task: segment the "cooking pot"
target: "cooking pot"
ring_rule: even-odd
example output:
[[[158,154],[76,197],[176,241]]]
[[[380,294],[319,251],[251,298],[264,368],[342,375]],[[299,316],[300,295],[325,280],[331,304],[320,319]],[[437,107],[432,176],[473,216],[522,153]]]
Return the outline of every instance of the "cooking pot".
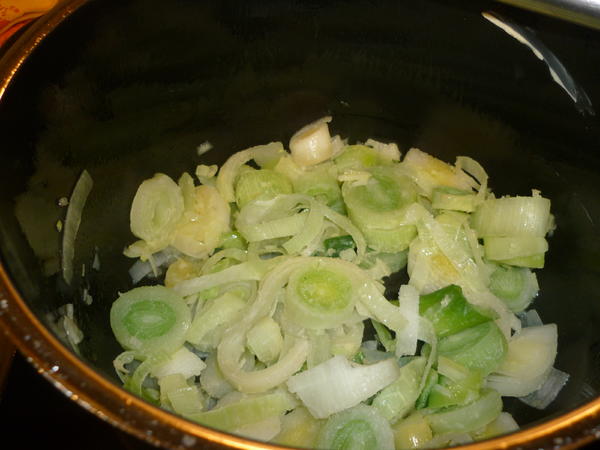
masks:
[[[286,141],[300,126],[326,114],[333,115],[332,130],[354,141],[372,137],[397,142],[402,150],[415,146],[450,162],[459,154],[474,157],[489,171],[493,192],[528,195],[534,187],[551,199],[557,227],[551,239],[545,268],[537,273],[542,291],[533,304],[545,323],[558,323],[559,345],[556,367],[569,374],[569,381],[549,408],[536,410],[515,399],[505,399],[505,405],[522,427],[521,431],[464,448],[584,446],[600,436],[600,242],[597,225],[600,221],[600,124],[594,114],[600,100],[600,32],[493,3],[433,0],[414,2],[352,0],[323,2],[309,0],[245,2],[237,1],[143,0],[95,1],[73,0],[64,2],[13,41],[1,60],[0,134],[3,148],[0,169],[0,322],[7,335],[49,381],[84,408],[145,441],[168,448],[278,448],[205,428],[159,409],[122,389],[111,362],[121,350],[109,326],[109,309],[117,294],[133,287],[128,272],[131,262],[121,252],[132,240],[128,220],[131,201],[139,183],[159,171],[175,176],[199,163],[220,164],[236,150],[276,140]],[[60,226],[66,208],[60,206],[85,168],[94,180],[76,239],[73,282],[68,285],[60,273]],[[520,31],[557,58],[577,89],[570,92],[527,47],[514,38]],[[69,305],[84,339],[73,347],[60,322]],[[199,157],[197,147],[208,140],[214,149]],[[510,24],[502,29],[481,15],[488,9],[498,24]]]

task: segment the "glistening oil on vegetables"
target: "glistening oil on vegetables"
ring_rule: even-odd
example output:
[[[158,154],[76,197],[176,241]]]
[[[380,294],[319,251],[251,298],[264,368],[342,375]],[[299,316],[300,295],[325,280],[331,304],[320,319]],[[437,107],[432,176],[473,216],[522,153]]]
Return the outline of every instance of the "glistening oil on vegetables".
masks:
[[[542,269],[554,223],[549,200],[533,189],[531,196],[496,197],[490,189],[486,172],[474,159],[459,156],[453,166],[413,147],[403,156],[395,144],[371,140],[350,145],[339,136],[330,137],[328,116],[303,127],[291,139],[287,150],[279,141],[234,153],[221,167],[200,165],[176,181],[161,172],[141,183],[131,206],[131,232],[138,238],[124,253],[138,260],[130,271],[135,283],[146,277],[145,285],[120,294],[111,308],[111,326],[124,351],[113,363],[126,389],[189,420],[244,437],[296,447],[327,449],[395,449],[455,445],[514,431],[519,425],[503,408],[502,397],[517,397],[534,408],[544,408],[554,399],[569,376],[554,367],[557,348],[557,327],[543,323],[531,305],[539,289],[534,269]],[[386,277],[406,269],[408,280],[391,299],[384,296]]]

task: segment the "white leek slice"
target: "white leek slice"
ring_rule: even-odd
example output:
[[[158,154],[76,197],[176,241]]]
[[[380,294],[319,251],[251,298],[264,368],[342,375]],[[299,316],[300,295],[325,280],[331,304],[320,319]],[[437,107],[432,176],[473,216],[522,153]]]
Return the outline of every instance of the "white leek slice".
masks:
[[[283,344],[283,339],[280,327],[278,323],[270,317],[266,316],[259,320],[247,333],[247,344],[249,349],[255,354],[260,362],[269,363],[277,359],[282,350]]]
[[[369,138],[364,144],[373,148],[378,151],[383,158],[388,159],[392,161],[400,161],[401,153],[399,149],[397,144],[393,142],[387,143],[382,142]]]
[[[317,164],[330,159],[333,153],[328,124],[333,119],[329,116],[317,120],[305,126],[296,132],[290,140],[289,146],[292,157],[297,164],[301,166],[309,166]]]
[[[504,197],[496,199],[488,199],[480,205],[471,217],[472,226],[478,232],[478,237],[499,236],[516,236],[523,235],[544,237],[548,231],[548,225],[550,221],[550,200],[539,195],[535,195],[528,197],[519,196],[513,197]]]
[[[498,417],[502,410],[502,401],[500,396],[496,391],[491,390],[484,391],[479,399],[462,407],[445,409],[425,416],[431,427],[434,432],[439,434],[450,433],[458,433],[475,431],[490,423]]]
[[[332,258],[314,258],[301,267],[295,270],[290,276],[286,291],[285,312],[290,320],[305,328],[312,329],[318,329],[335,328],[341,325],[349,319],[354,311],[357,299],[355,282],[344,269],[345,265]]]
[[[216,408],[210,411],[189,415],[188,418],[209,427],[231,432],[250,424],[255,424],[271,417],[281,415],[295,407],[297,403],[290,394],[282,390],[276,392],[260,395],[243,397],[239,401]]]
[[[234,183],[240,168],[249,161],[255,159],[260,160],[268,155],[278,154],[283,151],[283,145],[279,142],[273,142],[268,144],[252,147],[238,152],[229,157],[227,161],[222,165],[217,176],[216,187],[219,191],[225,201],[230,203],[235,201]]]
[[[264,392],[282,383],[301,368],[307,357],[309,349],[309,345],[306,339],[294,339],[288,349],[284,352],[276,363],[263,369],[252,371],[247,371],[242,368],[240,362],[246,346],[246,334],[260,319],[273,313],[277,300],[277,295],[287,282],[291,273],[296,269],[306,263],[306,258],[290,258],[279,264],[262,278],[256,297],[246,310],[239,322],[227,330],[217,349],[219,367],[230,383],[240,391],[247,393],[257,393]]]
[[[353,364],[344,357],[338,355],[319,365],[291,377],[286,383],[290,391],[298,396],[314,417],[319,418],[325,418],[335,413],[354,406],[367,399],[394,381],[399,375],[399,367],[394,359],[389,359],[370,365],[362,366]]]
[[[382,390],[373,400],[372,404],[390,423],[394,423],[405,416],[410,410],[414,408],[415,403],[420,394],[420,385],[426,364],[426,357],[417,357],[400,368],[400,375],[394,382]]]
[[[532,407],[542,410],[555,400],[561,390],[570,378],[569,374],[554,368],[551,368],[545,381],[540,388],[524,397],[519,398],[522,402]]]
[[[191,295],[210,288],[231,282],[232,280],[243,281],[257,281],[261,279],[269,267],[273,265],[273,261],[268,261],[255,260],[245,262],[232,266],[221,271],[204,275],[183,281],[175,285],[173,289],[181,295],[186,296]]]
[[[229,229],[230,211],[228,203],[223,200],[217,189],[211,186],[202,185],[194,188],[193,205],[192,210],[186,210],[181,221],[175,229],[171,245],[182,253],[195,258],[206,258],[217,246],[223,233]]]
[[[472,188],[474,181],[461,170],[434,157],[416,148],[411,148],[407,153],[402,161],[401,165],[407,169],[409,175],[421,189],[426,196],[430,197],[432,192],[435,187],[445,186],[468,191]]]
[[[522,328],[521,333],[512,338],[508,344],[508,350],[504,361],[496,371],[487,378],[487,386],[497,390],[502,396],[514,396],[521,397],[529,394],[539,389],[547,378],[554,362],[557,352],[557,329],[555,324]]]
[[[396,333],[396,356],[409,355],[414,355],[416,352],[419,333],[419,293],[413,286],[407,285],[401,285],[399,293],[399,310],[403,315],[407,322],[406,326]]]
[[[320,449],[341,450],[349,449],[358,450],[394,450],[394,436],[388,421],[374,408],[365,404],[360,404],[352,408],[343,411],[331,416],[321,429],[316,447]]]
[[[271,441],[277,444],[295,448],[314,448],[319,431],[323,421],[315,419],[306,408],[299,406],[282,418],[281,432]]]
[[[209,301],[194,317],[186,336],[186,340],[195,345],[200,345],[207,334],[219,327],[225,324],[230,324],[235,320],[246,305],[246,303],[243,299],[231,292],[226,292],[221,296]]]
[[[168,361],[161,365],[153,368],[152,375],[159,378],[174,374],[181,374],[186,379],[191,377],[200,375],[206,366],[205,362],[200,359],[197,355],[185,347],[182,347],[170,356]]]
[[[71,284],[73,276],[73,262],[75,251],[75,242],[78,230],[81,222],[82,214],[88,196],[93,186],[93,181],[88,172],[84,170],[77,182],[71,195],[63,229],[62,250],[62,271],[63,277],[67,284]]]
[[[152,178],[144,181],[140,184],[133,200],[130,212],[130,225],[132,233],[137,237],[147,242],[150,247],[152,253],[161,250],[167,246],[184,209],[184,200],[180,187],[167,175],[158,173]]]
[[[261,421],[244,425],[232,431],[232,434],[243,436],[250,439],[266,442],[270,441],[281,432],[282,424],[282,418],[286,416],[282,414],[278,415],[273,415]]]

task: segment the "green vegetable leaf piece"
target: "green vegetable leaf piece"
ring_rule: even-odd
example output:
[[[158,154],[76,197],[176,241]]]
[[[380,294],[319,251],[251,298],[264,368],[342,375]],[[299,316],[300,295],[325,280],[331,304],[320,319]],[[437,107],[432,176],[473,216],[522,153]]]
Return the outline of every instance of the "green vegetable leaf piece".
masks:
[[[431,321],[437,336],[442,338],[491,320],[495,318],[491,312],[484,311],[470,304],[464,296],[460,287],[456,285],[450,285],[439,290],[420,297],[419,311],[421,315]]]

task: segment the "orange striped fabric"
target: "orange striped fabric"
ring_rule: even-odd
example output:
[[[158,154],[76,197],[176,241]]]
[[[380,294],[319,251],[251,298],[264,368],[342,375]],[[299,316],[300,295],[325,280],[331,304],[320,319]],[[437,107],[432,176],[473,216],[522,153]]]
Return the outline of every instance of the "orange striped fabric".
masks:
[[[59,0],[0,0],[0,45],[3,45],[14,33],[34,19],[44,14],[55,6]]]

